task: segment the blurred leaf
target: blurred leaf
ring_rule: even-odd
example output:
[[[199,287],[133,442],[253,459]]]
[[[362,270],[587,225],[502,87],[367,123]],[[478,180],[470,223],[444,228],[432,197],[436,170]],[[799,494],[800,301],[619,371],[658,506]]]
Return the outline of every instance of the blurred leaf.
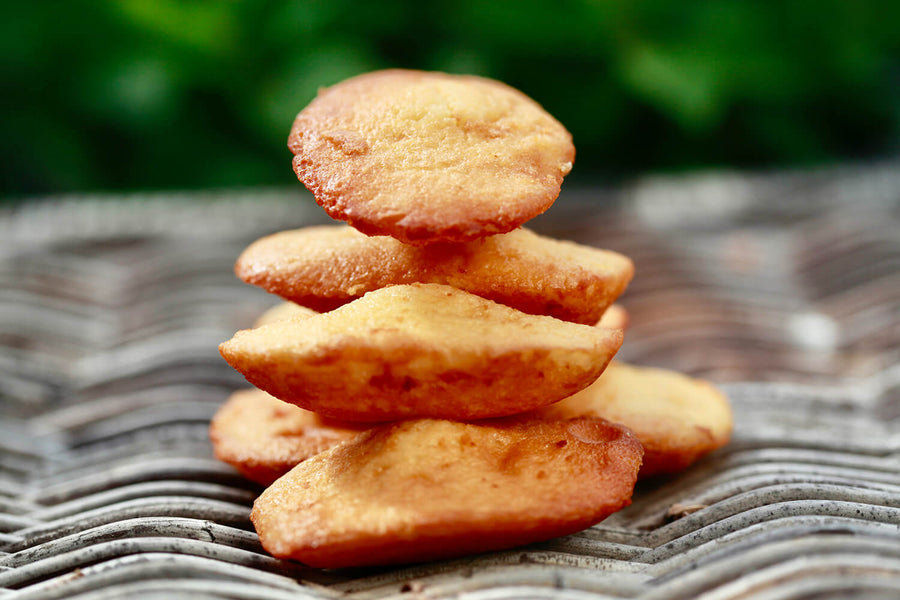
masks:
[[[323,87],[366,70],[399,67],[474,73],[503,80],[531,95],[572,132],[578,149],[574,178],[621,177],[647,170],[718,166],[755,168],[882,156],[900,150],[900,3],[838,0],[760,2],[721,0],[687,3],[668,0],[461,0],[354,2],[350,0],[68,0],[64,2],[7,2],[0,9],[0,195],[93,189],[211,187],[294,183],[285,142],[294,115]]]
[[[714,60],[691,53],[665,53],[648,46],[638,46],[627,54],[623,64],[624,76],[640,95],[676,120],[684,128],[696,131],[707,129],[715,125],[722,110],[718,87],[717,66]]]
[[[342,80],[374,68],[370,53],[364,48],[352,41],[336,41],[320,46],[286,64],[283,69],[273,76],[260,90],[261,112],[268,135],[286,145],[287,135],[295,117],[316,95],[319,89],[335,84]]]
[[[124,21],[129,22],[143,30],[155,34],[170,43],[178,44],[195,51],[205,54],[223,54],[230,49],[235,39],[238,26],[234,11],[240,2],[223,2],[216,0],[192,0],[188,2],[177,0],[117,0],[106,3],[109,7],[120,12]]]

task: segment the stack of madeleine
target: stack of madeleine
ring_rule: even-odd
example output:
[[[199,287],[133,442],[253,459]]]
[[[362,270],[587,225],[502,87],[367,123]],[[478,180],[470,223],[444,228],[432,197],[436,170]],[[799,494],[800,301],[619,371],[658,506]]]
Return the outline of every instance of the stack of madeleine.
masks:
[[[633,262],[617,253],[544,237],[520,226],[552,205],[575,157],[570,133],[532,100],[502,83],[476,77],[392,70],[364,74],[326,89],[296,117],[289,139],[295,173],[330,216],[347,224],[279,232],[252,243],[236,261],[237,276],[288,301],[264,314],[253,329],[241,331],[219,347],[224,359],[257,388],[236,392],[213,418],[210,433],[217,456],[267,488],[255,502],[251,518],[265,549],[275,556],[327,568],[419,562],[517,546],[579,531],[629,504],[637,477],[676,472],[729,440],[733,420],[726,398],[709,384],[667,371],[610,363],[622,343],[627,314],[614,302],[633,278]]]

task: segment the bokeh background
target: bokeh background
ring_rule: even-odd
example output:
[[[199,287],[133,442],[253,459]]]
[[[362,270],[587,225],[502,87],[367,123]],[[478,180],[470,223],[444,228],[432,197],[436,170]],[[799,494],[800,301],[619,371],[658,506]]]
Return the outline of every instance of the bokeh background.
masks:
[[[896,156],[900,147],[900,2],[865,0],[766,0],[693,2],[614,0],[466,0],[355,2],[348,0],[70,0],[41,2],[4,2],[0,14],[0,196],[5,198],[80,191],[212,188],[296,184],[285,143],[293,116],[324,86],[369,69],[401,67],[479,74],[503,80],[533,96],[573,132],[578,154],[571,182],[614,182],[640,173],[719,168],[772,169]]]

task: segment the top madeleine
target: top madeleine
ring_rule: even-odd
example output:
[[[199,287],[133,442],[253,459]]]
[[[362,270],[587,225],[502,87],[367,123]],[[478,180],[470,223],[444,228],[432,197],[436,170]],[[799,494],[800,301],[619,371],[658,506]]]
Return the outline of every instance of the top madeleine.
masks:
[[[357,76],[324,90],[295,119],[288,142],[296,174],[331,217],[345,221],[366,234],[389,235],[409,244],[424,244],[440,241],[467,241],[510,231],[548,209],[559,194],[562,178],[570,171],[575,152],[570,133],[534,101],[507,85],[484,78],[402,70],[385,70]]]

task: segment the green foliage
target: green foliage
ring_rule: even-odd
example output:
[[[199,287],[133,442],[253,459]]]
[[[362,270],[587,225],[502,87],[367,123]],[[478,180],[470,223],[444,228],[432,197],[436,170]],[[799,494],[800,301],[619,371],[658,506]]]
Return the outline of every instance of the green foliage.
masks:
[[[900,3],[869,0],[772,1],[506,0],[390,0],[383,2],[259,0],[54,0],[5,4],[0,10],[0,166],[4,195],[98,189],[199,188],[294,182],[285,141],[293,116],[324,86],[369,69],[400,67],[480,74],[503,80],[533,96],[572,131],[579,152],[573,178],[615,178],[649,170],[720,166],[765,167],[877,156],[897,152],[900,131]]]

